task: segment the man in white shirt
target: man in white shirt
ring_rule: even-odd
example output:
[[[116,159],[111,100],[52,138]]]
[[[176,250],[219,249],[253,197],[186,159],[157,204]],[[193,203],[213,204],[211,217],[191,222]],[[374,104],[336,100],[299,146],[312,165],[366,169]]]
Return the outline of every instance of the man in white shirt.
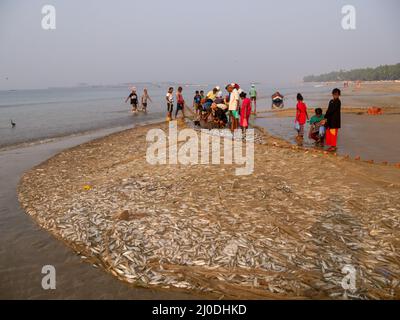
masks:
[[[233,83],[227,87],[229,88],[227,89],[230,94],[229,107],[230,118],[231,126],[231,131],[234,132],[238,127],[239,111],[238,113],[239,103],[239,98],[240,100],[239,94],[239,90],[238,92],[239,86]]]
[[[166,95],[167,107],[167,121],[171,121],[172,120],[173,106],[174,104],[173,89],[174,88],[170,87]]]

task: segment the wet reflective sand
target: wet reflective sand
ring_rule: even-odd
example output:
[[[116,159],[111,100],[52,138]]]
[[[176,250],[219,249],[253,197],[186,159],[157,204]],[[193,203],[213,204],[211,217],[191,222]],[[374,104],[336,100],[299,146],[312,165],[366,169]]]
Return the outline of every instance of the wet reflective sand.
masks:
[[[23,172],[40,163],[62,150],[110,133],[116,129],[100,131],[86,135],[66,138],[49,143],[4,151],[0,152],[0,299],[188,299],[199,298],[185,293],[160,291],[151,290],[131,287],[85,262],[77,256],[61,242],[57,240],[45,231],[36,226],[33,220],[20,209],[16,194],[16,187]],[[49,264],[55,266],[57,274],[57,290],[44,291],[41,286],[42,275],[41,270],[43,266]]]
[[[342,122],[343,126],[339,133],[338,149],[338,153],[342,155],[349,155],[353,157],[359,156],[364,160],[373,160],[377,162],[387,161],[390,163],[396,163],[400,162],[400,140],[396,138],[400,136],[400,129],[398,125],[400,121],[400,114],[394,114],[379,116],[374,116],[350,114],[343,114]],[[255,120],[255,124],[264,127],[272,134],[294,143],[296,134],[294,127],[294,118],[284,117],[268,117]],[[308,127],[307,125],[305,137],[305,146],[313,146],[312,142],[306,137],[308,134]]]

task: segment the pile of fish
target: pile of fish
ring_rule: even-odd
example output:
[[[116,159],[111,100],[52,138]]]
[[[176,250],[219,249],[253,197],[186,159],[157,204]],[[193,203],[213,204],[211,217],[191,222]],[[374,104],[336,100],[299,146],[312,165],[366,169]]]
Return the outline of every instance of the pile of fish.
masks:
[[[254,135],[251,135],[241,134],[240,129],[236,132],[240,134],[233,135],[229,129],[212,129],[214,130],[203,129],[199,126],[195,125],[194,121],[190,120],[186,120],[185,125],[186,127],[194,130],[199,132],[201,131],[205,132],[211,136],[216,136],[221,138],[225,138],[232,139],[232,135],[235,141],[248,141],[252,142],[256,144],[262,144],[265,142],[265,138],[261,132],[257,130],[254,131]]]
[[[198,166],[169,165],[153,166],[146,163],[146,128],[138,128],[83,145],[64,152],[25,174],[19,187],[19,196],[22,206],[39,224],[75,250],[88,261],[103,268],[123,281],[139,286],[189,290],[212,297],[240,299],[400,299],[400,186],[389,179],[397,179],[395,168],[379,168],[367,165],[333,160],[321,154],[308,154],[295,150],[277,148],[258,144],[255,151],[256,167],[253,175],[236,177],[229,166],[220,165]]]

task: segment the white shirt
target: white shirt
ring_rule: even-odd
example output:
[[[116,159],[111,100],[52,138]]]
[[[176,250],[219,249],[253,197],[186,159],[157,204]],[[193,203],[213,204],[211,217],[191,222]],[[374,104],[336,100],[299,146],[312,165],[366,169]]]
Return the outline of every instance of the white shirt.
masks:
[[[239,97],[239,93],[237,89],[234,89],[231,93],[230,97],[229,106],[229,111],[236,111],[238,108]]]
[[[174,98],[173,94],[168,92],[166,95],[167,99],[169,103],[173,103],[174,102]]]

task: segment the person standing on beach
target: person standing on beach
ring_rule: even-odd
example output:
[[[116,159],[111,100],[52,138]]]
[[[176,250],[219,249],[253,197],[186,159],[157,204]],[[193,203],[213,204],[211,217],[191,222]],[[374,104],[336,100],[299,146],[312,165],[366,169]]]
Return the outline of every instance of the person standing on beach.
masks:
[[[339,88],[335,88],[332,92],[333,99],[330,101],[328,109],[325,115],[325,119],[324,123],[326,127],[326,145],[330,146],[327,151],[330,152],[335,152],[337,149],[337,144],[338,132],[341,127],[341,99],[340,101],[341,92]]]
[[[183,118],[185,118],[184,107],[185,107],[185,103],[182,92],[183,90],[183,88],[181,87],[179,87],[176,94],[177,102],[177,109],[175,115],[176,120],[178,115],[179,111],[181,111],[183,115]]]
[[[148,101],[152,102],[152,101],[148,93],[148,92],[147,88],[144,88],[144,90],[143,94],[141,98],[141,101],[142,111],[147,112]]]
[[[205,94],[203,90],[200,91],[201,100],[204,100],[205,98]]]
[[[240,110],[240,125],[244,134],[245,134],[249,126],[249,120],[251,112],[251,99],[247,98],[247,94],[244,92],[243,91],[240,95],[240,97],[242,100],[242,102]]]
[[[240,99],[239,95],[239,91],[238,91],[240,88],[238,84],[233,83],[227,87],[229,88],[227,89],[230,94],[229,107],[230,118],[231,128],[232,133],[238,128],[238,124],[239,114],[238,110],[239,106],[239,99]]]
[[[309,118],[307,111],[307,107],[305,103],[303,102],[304,100],[303,96],[299,93],[297,95],[297,101],[298,101],[296,109],[296,113],[295,126],[298,133],[296,140],[299,146],[303,144],[304,136],[304,129],[306,122]]]
[[[173,89],[174,91],[173,87],[170,87],[166,95],[167,107],[167,121],[171,121],[172,119],[173,108],[174,102]]]
[[[129,96],[126,98],[125,103],[130,99],[130,103],[132,107],[132,113],[136,113],[138,108],[138,96],[136,92],[136,88],[134,87],[132,87],[132,90]]]
[[[196,91],[193,100],[193,108],[195,112],[196,116],[197,115],[201,112],[201,102],[202,98],[199,92],[200,91]]]
[[[257,112],[257,91],[254,84],[252,84],[249,93],[252,104],[254,105],[253,114],[256,114]]]

